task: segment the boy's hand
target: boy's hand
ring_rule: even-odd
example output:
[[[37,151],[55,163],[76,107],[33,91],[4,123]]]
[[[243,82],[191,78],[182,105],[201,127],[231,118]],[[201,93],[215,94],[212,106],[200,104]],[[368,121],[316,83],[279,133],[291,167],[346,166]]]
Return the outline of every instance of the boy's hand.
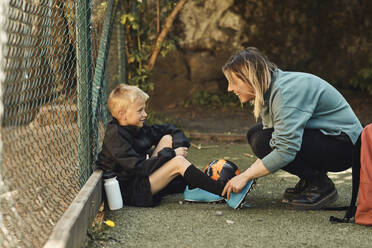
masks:
[[[174,149],[174,150],[176,154],[176,155],[183,156],[186,158],[188,154],[188,148],[186,147],[181,147]]]

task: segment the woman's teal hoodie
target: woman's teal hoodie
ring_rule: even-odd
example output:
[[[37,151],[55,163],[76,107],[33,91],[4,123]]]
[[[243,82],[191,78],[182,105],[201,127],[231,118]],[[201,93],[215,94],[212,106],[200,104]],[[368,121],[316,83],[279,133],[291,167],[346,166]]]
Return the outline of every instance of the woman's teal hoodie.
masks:
[[[264,128],[275,128],[269,145],[274,150],[262,159],[264,166],[272,173],[285,166],[293,160],[301,147],[303,133],[305,128],[310,129],[318,129],[326,135],[338,135],[342,132],[348,135],[353,143],[355,143],[362,130],[361,124],[350,106],[341,94],[332,86],[324,80],[312,74],[297,72],[289,72],[276,70],[274,74],[270,87],[264,96],[264,103],[261,111],[261,115]]]

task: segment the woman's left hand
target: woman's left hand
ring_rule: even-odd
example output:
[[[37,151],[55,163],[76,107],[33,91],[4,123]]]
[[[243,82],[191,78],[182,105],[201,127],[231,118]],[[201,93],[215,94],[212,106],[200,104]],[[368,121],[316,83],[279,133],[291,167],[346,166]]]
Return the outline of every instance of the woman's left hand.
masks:
[[[225,186],[223,192],[222,191],[222,196],[225,196],[226,194],[227,199],[230,199],[230,194],[231,192],[235,193],[239,193],[247,184],[249,180],[244,173],[234,177],[230,180],[228,182]]]

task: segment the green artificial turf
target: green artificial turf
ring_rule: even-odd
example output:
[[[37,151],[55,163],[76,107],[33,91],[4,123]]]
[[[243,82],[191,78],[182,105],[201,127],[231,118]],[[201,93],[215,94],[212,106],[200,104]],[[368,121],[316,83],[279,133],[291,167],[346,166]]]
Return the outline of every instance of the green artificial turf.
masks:
[[[126,206],[118,211],[107,211],[104,218],[115,221],[115,227],[102,229],[97,232],[91,232],[91,237],[86,247],[230,247],[350,247],[372,247],[372,228],[353,224],[333,224],[329,222],[329,216],[334,215],[341,218],[345,211],[298,211],[287,209],[281,202],[282,193],[287,188],[296,184],[297,178],[283,171],[273,174],[258,180],[256,186],[246,200],[253,206],[234,211],[225,204],[214,204],[184,203],[182,193],[165,198],[160,206],[153,208],[139,208]],[[201,169],[209,162],[215,159],[223,158],[234,161],[243,171],[255,160],[249,146],[244,144],[217,144],[203,144],[201,150],[194,147],[190,148],[189,160]],[[329,175],[335,183],[340,196],[334,206],[344,206],[349,204],[351,193],[351,171],[340,173],[333,173]]]

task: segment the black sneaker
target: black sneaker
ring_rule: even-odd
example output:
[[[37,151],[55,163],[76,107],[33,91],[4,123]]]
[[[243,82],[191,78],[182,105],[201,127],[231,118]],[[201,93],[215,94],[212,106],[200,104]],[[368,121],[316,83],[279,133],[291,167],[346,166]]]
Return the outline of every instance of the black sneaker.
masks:
[[[284,203],[288,202],[293,199],[293,198],[297,196],[305,189],[306,185],[306,180],[304,179],[300,179],[297,183],[294,188],[287,188],[283,194],[283,197],[282,202]]]
[[[307,184],[301,193],[296,195],[286,202],[285,202],[288,207],[293,208],[299,210],[316,210],[320,209],[337,200],[338,196],[337,191],[332,180],[328,176],[324,175],[317,180],[311,182],[307,181]]]

